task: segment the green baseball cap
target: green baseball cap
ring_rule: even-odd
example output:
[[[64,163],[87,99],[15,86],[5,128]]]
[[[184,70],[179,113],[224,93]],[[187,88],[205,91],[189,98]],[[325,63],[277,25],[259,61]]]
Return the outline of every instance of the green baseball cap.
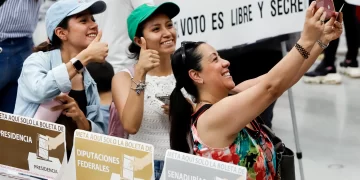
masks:
[[[148,19],[150,16],[156,13],[161,13],[165,14],[171,19],[177,15],[180,11],[180,10],[179,6],[174,3],[170,2],[166,2],[157,6],[146,4],[144,4],[133,10],[127,19],[128,34],[131,40],[134,41],[135,35],[139,25],[141,23]]]

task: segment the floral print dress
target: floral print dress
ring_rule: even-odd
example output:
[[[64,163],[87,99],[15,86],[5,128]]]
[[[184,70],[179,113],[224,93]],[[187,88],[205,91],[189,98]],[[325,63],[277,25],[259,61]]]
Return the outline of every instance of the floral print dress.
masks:
[[[203,143],[199,137],[197,133],[196,124],[197,119],[203,112],[209,108],[209,106],[205,107],[203,106],[199,111],[192,116],[193,120],[195,120],[191,128],[191,131],[193,136],[194,144],[193,148],[195,155],[234,164],[248,168],[247,169],[247,180],[273,180],[275,176],[276,164],[276,156],[273,145],[265,133],[247,128],[242,129],[238,134],[236,138],[232,144],[228,147],[222,148],[212,148]],[[255,121],[253,121],[251,125],[256,126]],[[197,113],[203,109],[206,109],[200,113]]]

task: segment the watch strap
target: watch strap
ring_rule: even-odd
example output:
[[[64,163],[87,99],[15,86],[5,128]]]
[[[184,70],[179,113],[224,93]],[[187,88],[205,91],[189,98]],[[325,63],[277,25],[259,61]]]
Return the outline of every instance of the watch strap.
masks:
[[[76,69],[77,73],[82,73],[84,71],[84,67],[80,60],[79,60],[76,58],[72,58],[70,61],[75,69]]]

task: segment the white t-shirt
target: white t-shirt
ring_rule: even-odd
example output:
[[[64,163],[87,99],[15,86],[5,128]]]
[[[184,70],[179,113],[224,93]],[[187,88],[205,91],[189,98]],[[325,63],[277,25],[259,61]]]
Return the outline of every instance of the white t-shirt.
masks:
[[[100,14],[94,15],[95,19],[99,26],[99,29],[103,32],[101,41],[109,43],[109,50],[108,57],[105,59],[113,66],[115,73],[119,72],[121,70],[134,64],[135,60],[128,58],[128,48],[131,43],[131,41],[128,35],[127,26],[127,19],[130,14],[134,9],[143,4],[154,4],[154,0],[104,0],[107,5],[106,11]]]

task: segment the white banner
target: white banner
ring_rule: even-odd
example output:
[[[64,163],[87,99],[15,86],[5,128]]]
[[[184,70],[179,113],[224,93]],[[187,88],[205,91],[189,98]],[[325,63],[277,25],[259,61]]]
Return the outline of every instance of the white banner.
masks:
[[[360,0],[345,0],[347,3],[355,5],[360,5]]]
[[[209,43],[217,49],[221,49],[230,48],[237,45],[254,42],[261,39],[278,35],[302,31],[305,17],[305,13],[308,6],[308,0],[219,0],[198,0],[194,1],[188,0],[169,0],[178,4],[181,10],[179,14],[173,20],[178,33],[178,37],[177,46],[179,47],[181,41],[205,41]],[[158,4],[166,1],[164,0],[154,0]]]

